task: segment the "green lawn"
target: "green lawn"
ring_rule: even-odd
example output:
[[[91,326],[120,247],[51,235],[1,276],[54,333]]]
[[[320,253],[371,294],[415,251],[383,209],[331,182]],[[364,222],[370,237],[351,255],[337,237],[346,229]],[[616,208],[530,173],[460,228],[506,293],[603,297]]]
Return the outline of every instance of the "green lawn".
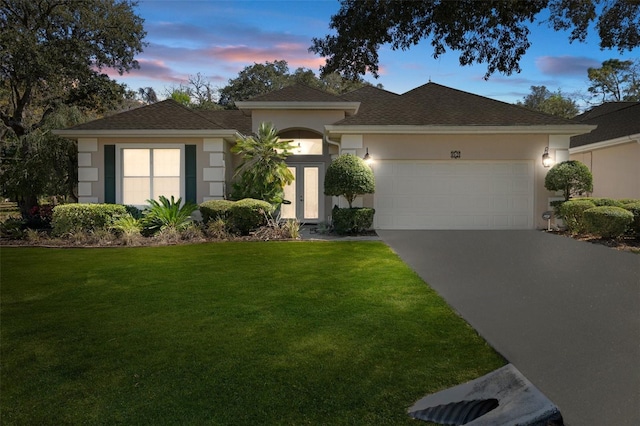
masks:
[[[1,420],[2,425],[23,424],[192,424],[196,425],[313,424],[417,424],[406,415],[407,408],[424,395],[477,377],[505,364],[502,359],[386,246],[379,242],[240,242],[162,247],[89,249],[1,248]]]

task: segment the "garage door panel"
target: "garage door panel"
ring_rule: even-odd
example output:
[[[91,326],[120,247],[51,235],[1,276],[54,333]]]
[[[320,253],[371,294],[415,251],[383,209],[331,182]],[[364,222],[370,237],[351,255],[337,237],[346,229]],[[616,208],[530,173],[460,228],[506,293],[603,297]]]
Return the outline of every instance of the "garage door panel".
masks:
[[[374,168],[376,179],[376,192],[374,196],[375,226],[382,229],[529,229],[533,227],[533,162],[427,162],[380,161]]]

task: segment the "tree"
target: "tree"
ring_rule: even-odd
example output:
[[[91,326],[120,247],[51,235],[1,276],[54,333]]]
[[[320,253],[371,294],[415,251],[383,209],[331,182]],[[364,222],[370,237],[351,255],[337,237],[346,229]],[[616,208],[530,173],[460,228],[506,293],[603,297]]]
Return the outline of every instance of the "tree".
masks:
[[[526,108],[565,118],[574,118],[579,112],[577,104],[573,99],[563,96],[560,90],[554,93],[549,91],[545,86],[531,86],[531,93],[523,98],[523,101],[518,101],[517,105],[526,107]]]
[[[616,59],[610,59],[603,62],[601,68],[588,68],[588,77],[591,83],[588,91],[595,97],[599,97],[602,103],[609,101],[640,101],[640,60],[633,61],[629,60],[623,61]]]
[[[62,107],[47,116],[45,122],[37,129],[20,138],[8,138],[2,141],[0,171],[0,185],[3,189],[3,195],[17,200],[23,217],[28,217],[30,211],[37,203],[28,199],[44,196],[68,197],[72,200],[77,200],[75,189],[77,182],[77,147],[75,142],[52,134],[50,130],[68,127],[86,121],[90,118],[76,107]]]
[[[143,103],[147,105],[158,102],[158,98],[156,93],[153,87],[142,87],[138,89],[138,94]]]
[[[219,103],[226,108],[235,108],[235,102],[248,99],[276,90],[280,89],[290,84],[288,64],[285,60],[278,60],[262,64],[253,63],[254,65],[245,67],[235,79],[230,79],[229,84],[220,90],[220,96]]]
[[[281,140],[277,135],[277,129],[270,123],[262,122],[256,135],[238,138],[231,151],[242,156],[242,161],[235,171],[235,177],[239,177],[239,181],[234,184],[232,197],[236,199],[249,198],[267,201],[272,204],[279,204],[283,202],[284,187],[294,181],[294,176],[285,163],[286,158],[292,154],[290,147],[291,140]]]
[[[386,0],[342,0],[340,10],[331,18],[330,27],[336,33],[320,38],[314,38],[309,50],[326,58],[326,63],[321,69],[323,75],[338,71],[348,79],[370,72],[377,78],[379,67],[378,52],[382,45],[390,45],[392,49],[406,50],[427,38],[433,48],[433,57],[438,58],[448,50],[458,51],[460,65],[487,64],[486,79],[496,71],[507,75],[520,71],[519,62],[530,46],[528,26],[541,19],[539,15],[546,9],[550,16],[543,21],[556,30],[571,30],[569,41],[584,41],[593,22],[600,37],[600,47],[604,49],[631,50],[640,44],[640,9],[635,1],[623,0],[587,0],[583,1],[549,0],[522,1],[502,0],[489,1],[463,0],[452,1],[440,0],[405,1]],[[596,15],[600,7],[601,15]]]
[[[363,159],[354,155],[346,154],[334,159],[327,169],[324,182],[324,191],[325,195],[336,196],[343,196],[347,201],[351,209],[352,203],[358,195],[371,194],[375,192],[375,180],[373,172]]]
[[[174,89],[169,93],[169,97],[179,103],[187,107],[191,106],[191,96],[188,90],[177,88],[179,89]]]
[[[568,201],[574,195],[580,195],[584,193],[593,191],[593,179],[590,170],[581,162],[573,160],[569,160],[554,165],[549,171],[545,177],[545,188],[550,191],[563,191],[564,201]]]
[[[95,71],[107,67],[114,68],[120,73],[139,67],[133,56],[142,51],[144,33],[142,25],[142,19],[134,14],[133,8],[137,3],[126,0],[102,0],[89,2],[78,0],[63,1],[49,0],[34,1],[24,0],[3,0],[0,12],[0,68],[1,84],[8,90],[9,99],[3,102],[0,117],[5,125],[13,130],[16,136],[21,137],[42,124],[47,115],[53,113],[63,98],[71,92],[88,96],[92,91],[82,87],[106,78]],[[70,104],[80,100],[71,96]]]
[[[302,84],[338,95],[361,87],[368,84],[360,78],[353,80],[347,80],[337,74],[331,74],[318,78],[312,70],[300,67],[295,70],[293,74],[289,71],[288,63],[284,60],[278,60],[262,64],[253,63],[254,65],[245,67],[235,79],[230,79],[229,84],[219,91],[219,104],[229,109],[235,108],[235,102],[245,100],[280,89],[295,83]]]
[[[24,179],[9,179],[5,181],[15,186],[5,188],[17,197],[24,212],[37,203],[37,198],[51,190],[48,182],[40,177],[62,178],[48,175],[49,171],[59,169],[62,163],[57,160],[59,151],[51,141],[50,129],[56,115],[64,115],[65,108],[76,107],[79,114],[101,114],[117,108],[131,96],[125,87],[108,78],[101,70],[107,66],[123,73],[139,66],[133,57],[142,50],[144,33],[141,18],[134,14],[133,9],[136,3],[128,0],[98,0],[89,2],[81,0],[58,1],[54,0],[3,0],[0,6],[0,77],[0,118],[3,124],[2,150],[9,155],[9,159],[2,162],[2,176],[30,176],[35,179],[29,183]],[[70,168],[62,173],[69,177],[73,172]],[[65,182],[51,183],[57,188]]]
[[[165,95],[190,108],[204,110],[221,109],[217,102],[217,89],[213,86],[212,82],[206,79],[200,72],[194,76],[190,74],[187,83],[182,83],[177,86],[173,85],[165,89]]]

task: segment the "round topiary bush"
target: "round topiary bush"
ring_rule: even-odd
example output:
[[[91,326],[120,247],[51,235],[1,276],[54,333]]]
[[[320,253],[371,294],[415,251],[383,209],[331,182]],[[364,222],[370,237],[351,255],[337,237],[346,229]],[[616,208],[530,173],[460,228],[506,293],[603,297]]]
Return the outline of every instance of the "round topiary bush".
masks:
[[[632,234],[636,236],[640,236],[640,201],[628,203],[622,207],[633,214],[633,221],[629,227]]]
[[[616,238],[624,234],[628,227],[633,222],[634,216],[631,212],[622,208],[613,206],[601,206],[588,209],[583,212],[584,221],[587,231],[602,238]]]
[[[234,205],[234,201],[226,200],[209,200],[211,201],[206,201],[200,204],[199,208],[202,215],[203,221],[206,225],[209,221],[213,221],[219,218],[225,220],[227,217],[229,209]]]
[[[352,209],[352,203],[358,195],[371,194],[375,193],[375,180],[373,172],[363,159],[354,155],[346,154],[338,157],[330,164],[326,171],[324,183],[324,194],[331,196],[344,196]]]
[[[589,200],[583,199],[577,199],[575,200],[570,200],[563,203],[559,208],[559,214],[570,232],[573,234],[582,233],[586,231],[585,225],[583,219],[583,211],[596,207],[594,203]]]
[[[268,216],[273,212],[274,206],[266,201],[247,198],[234,202],[228,210],[227,222],[231,231],[239,233],[243,235],[248,235],[250,231],[254,230],[266,224]]]
[[[550,191],[562,191],[566,202],[573,196],[593,191],[593,178],[591,172],[586,165],[578,161],[572,160],[568,160],[557,164],[550,169],[545,177],[545,188]]]

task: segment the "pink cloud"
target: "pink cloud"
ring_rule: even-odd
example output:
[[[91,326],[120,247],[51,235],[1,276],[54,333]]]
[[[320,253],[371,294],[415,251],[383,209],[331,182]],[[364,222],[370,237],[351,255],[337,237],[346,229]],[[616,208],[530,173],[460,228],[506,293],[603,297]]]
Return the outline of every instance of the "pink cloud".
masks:
[[[109,77],[117,79],[138,78],[142,78],[179,83],[186,80],[185,76],[177,75],[176,72],[166,65],[163,61],[157,60],[151,60],[141,58],[137,59],[140,67],[139,69],[133,69],[128,72],[121,75],[114,69],[106,68],[101,71],[109,76]]]

